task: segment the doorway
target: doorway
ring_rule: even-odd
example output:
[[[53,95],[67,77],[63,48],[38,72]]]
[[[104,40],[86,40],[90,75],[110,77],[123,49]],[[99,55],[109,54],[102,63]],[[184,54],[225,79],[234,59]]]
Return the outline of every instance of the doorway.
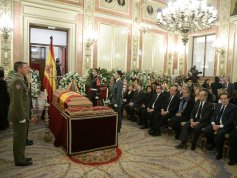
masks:
[[[67,53],[67,31],[61,30],[49,29],[41,27],[37,27],[33,26],[30,29],[30,65],[31,69],[33,69],[39,71],[39,75],[41,84],[41,90],[43,90],[43,84],[45,65],[46,60],[47,60],[50,41],[50,36],[54,37],[53,38],[54,53],[55,61],[57,61],[56,65],[59,65],[58,69],[60,70],[60,74],[58,71],[58,76],[54,76],[59,78],[59,75],[63,75],[67,72],[68,68]]]

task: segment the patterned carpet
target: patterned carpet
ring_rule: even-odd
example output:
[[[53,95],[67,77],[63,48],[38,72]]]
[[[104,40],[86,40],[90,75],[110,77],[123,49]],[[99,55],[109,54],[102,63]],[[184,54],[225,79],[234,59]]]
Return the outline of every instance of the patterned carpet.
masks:
[[[123,123],[123,127],[121,133],[119,133],[119,147],[122,153],[118,160],[111,163],[98,166],[83,165],[70,160],[61,148],[54,147],[52,143],[45,143],[43,140],[44,130],[42,124],[34,126],[31,126],[30,138],[34,140],[34,145],[26,147],[26,155],[33,158],[33,165],[26,167],[15,167],[14,165],[12,151],[12,133],[11,129],[0,132],[0,177],[30,177],[34,178],[49,177],[55,178],[60,177],[99,177],[112,177],[116,178],[137,177],[135,178],[143,177],[168,178],[179,177],[183,177],[187,178],[191,177],[195,178],[210,177],[235,177],[237,174],[234,175],[229,172],[236,172],[237,166],[230,167],[225,164],[227,160],[215,161],[213,152],[203,152],[199,147],[196,151],[186,150],[177,150],[174,146],[180,142],[165,134],[160,137],[152,137],[147,134],[147,130],[139,130],[137,124],[125,120]]]

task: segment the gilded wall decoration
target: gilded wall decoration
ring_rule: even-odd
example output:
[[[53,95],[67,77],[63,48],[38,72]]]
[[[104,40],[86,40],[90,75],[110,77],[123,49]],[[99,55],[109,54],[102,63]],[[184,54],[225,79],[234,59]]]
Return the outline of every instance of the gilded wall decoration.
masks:
[[[102,8],[113,10],[121,12],[128,13],[129,4],[129,0],[99,0],[99,7]]]
[[[230,14],[232,16],[233,16],[237,15],[237,0],[231,0]]]
[[[132,17],[132,5],[133,1],[131,0],[96,0],[95,3],[95,11],[98,13],[102,14],[106,14],[119,17],[122,18],[127,18],[131,19]]]
[[[166,7],[166,5],[159,3],[151,1],[148,1],[144,7],[143,10],[143,18],[147,20],[149,20],[156,21],[157,19],[157,11]]]
[[[219,46],[217,47],[224,50],[224,53],[219,53],[218,51],[218,68],[217,75],[219,75],[221,76],[226,74],[226,69],[227,55],[226,55],[228,47],[228,43],[229,25],[229,21],[230,17],[229,13],[230,9],[230,0],[222,0],[224,1],[220,1],[220,6],[219,23],[219,39],[221,42],[221,46]]]
[[[83,4],[83,0],[46,0],[49,1],[54,1],[55,3],[55,1],[59,3],[69,4],[78,6],[82,6]]]
[[[93,47],[94,39],[91,38],[93,38],[93,34],[91,34],[94,30],[94,0],[84,0],[84,27],[83,31],[85,32],[84,35],[83,39],[84,45],[84,51],[83,68],[83,72],[85,73],[87,68],[91,68],[93,65],[92,61],[93,57],[92,55],[93,53]]]
[[[4,39],[2,34],[0,39],[1,45],[1,47],[0,66],[4,68],[5,73],[8,73],[8,71],[12,70],[12,66],[11,61],[12,61],[12,57],[11,53],[12,54],[11,50],[12,50],[11,46],[12,42],[12,34],[10,33],[7,39]],[[12,1],[5,1],[6,4],[5,4],[7,8],[10,11],[8,12],[12,12]],[[1,5],[5,2],[1,1],[0,1]]]

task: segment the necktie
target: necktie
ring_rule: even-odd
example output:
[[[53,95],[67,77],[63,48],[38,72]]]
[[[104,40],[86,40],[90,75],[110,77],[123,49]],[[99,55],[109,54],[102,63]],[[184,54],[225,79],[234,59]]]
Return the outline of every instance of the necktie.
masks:
[[[159,96],[159,94],[157,94],[156,98],[153,103],[152,106],[153,109],[155,104],[155,103],[157,100]]]
[[[186,102],[186,100],[184,98],[182,105],[182,112],[184,109],[184,105]]]
[[[170,96],[169,100],[168,104],[169,103],[167,107],[167,111],[169,111],[169,107],[172,100],[173,96]]]
[[[218,114],[217,119],[217,123],[220,124],[221,122],[222,117],[224,110],[225,107],[222,105],[220,112]]]
[[[196,119],[199,120],[201,118],[201,114],[203,105],[203,102],[200,102],[198,110],[196,115]]]

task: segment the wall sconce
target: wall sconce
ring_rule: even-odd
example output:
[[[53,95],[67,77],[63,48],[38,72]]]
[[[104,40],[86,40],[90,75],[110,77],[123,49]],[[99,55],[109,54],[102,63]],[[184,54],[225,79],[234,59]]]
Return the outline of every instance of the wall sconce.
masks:
[[[96,40],[95,38],[88,38],[85,43],[87,48],[91,48],[91,47]]]
[[[9,38],[10,34],[13,30],[13,26],[11,18],[11,12],[9,8],[8,9],[7,5],[5,0],[2,7],[0,7],[0,31],[2,35],[4,40],[7,41]]]
[[[151,26],[143,23],[140,23],[139,26],[139,30],[144,33],[149,32],[147,31],[151,30]]]
[[[89,33],[88,34],[85,39],[86,39],[85,44],[87,49],[90,49],[93,44],[97,39],[97,37],[96,33],[91,32]]]

